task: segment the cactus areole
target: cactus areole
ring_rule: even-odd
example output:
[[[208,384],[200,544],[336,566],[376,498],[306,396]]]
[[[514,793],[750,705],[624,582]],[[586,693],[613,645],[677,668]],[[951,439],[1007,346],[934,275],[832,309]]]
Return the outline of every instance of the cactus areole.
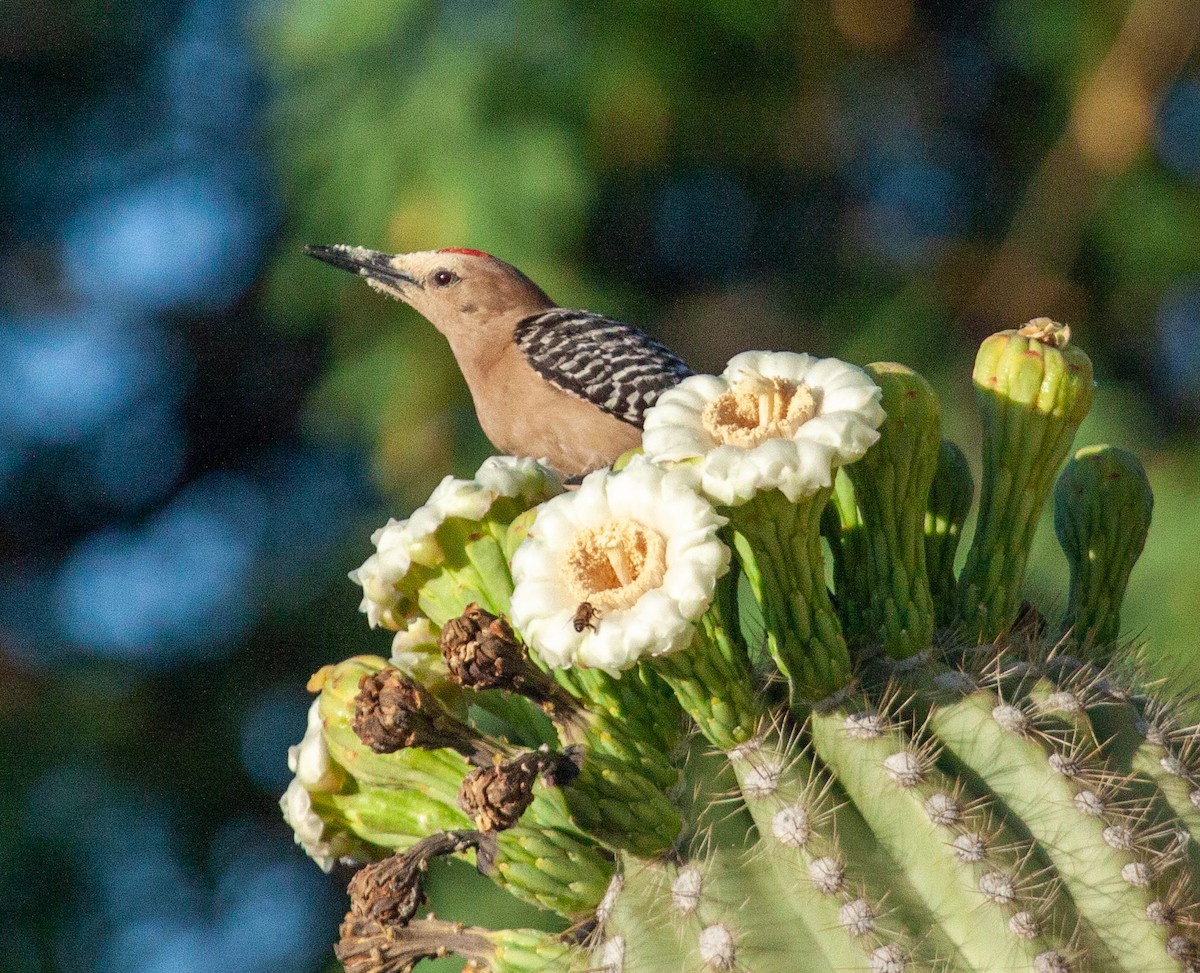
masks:
[[[349,973],[407,971],[426,958],[459,955],[472,970],[499,973],[666,973],[670,971],[1151,973],[1200,970],[1195,928],[1200,897],[1200,739],[1168,703],[1132,681],[1120,642],[1120,603],[1149,526],[1152,498],[1138,459],[1115,446],[1086,446],[1064,463],[1092,399],[1092,367],[1065,327],[1043,318],[985,340],[973,373],[984,433],[980,509],[961,573],[954,566],[975,487],[963,451],[941,438],[941,406],[930,384],[906,367],[757,352],[738,356],[722,376],[694,376],[663,396],[647,416],[644,454],[590,476],[572,493],[532,460],[493,457],[473,480],[446,479],[424,508],[375,532],[375,553],[354,574],[370,624],[395,630],[392,657],[357,656],[317,672],[307,732],[288,757],[295,777],[281,804],[298,842],[321,867],[355,866],[337,955]],[[426,868],[441,857],[460,857],[512,895],[558,915],[562,933],[477,927],[424,914]],[[1056,531],[1070,566],[1070,592],[1043,592],[1040,614],[1022,587],[1036,520],[1053,492]]]

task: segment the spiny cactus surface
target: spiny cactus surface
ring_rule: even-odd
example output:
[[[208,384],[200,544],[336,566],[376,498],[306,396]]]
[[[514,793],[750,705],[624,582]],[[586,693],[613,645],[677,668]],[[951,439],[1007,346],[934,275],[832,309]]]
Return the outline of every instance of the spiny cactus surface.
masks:
[[[941,437],[938,397],[920,375],[890,362],[858,367],[796,354],[745,353],[720,376],[694,376],[664,395],[647,418],[643,452],[567,491],[533,461],[493,458],[469,481],[447,478],[422,509],[374,534],[376,552],[356,573],[369,623],[396,630],[391,659],[359,655],[316,673],[308,733],[288,755],[296,777],[281,803],[298,840],[321,866],[357,865],[337,953],[349,973],[409,970],[424,958],[458,954],[475,970],[646,973],[673,971],[1005,971],[1200,971],[1194,928],[1200,848],[1200,738],[1170,704],[1142,688],[1119,638],[1120,601],[1148,530],[1152,498],[1137,458],[1109,445],[1080,449],[1054,483],[1092,396],[1091,365],[1063,327],[1042,319],[985,340],[973,373],[984,430],[981,509],[961,575],[954,562],[974,488],[963,452]],[[472,927],[423,914],[425,868],[441,856],[460,856],[514,896],[561,916],[566,933]],[[1037,515],[1053,493],[1056,530],[1072,571],[1060,618],[1047,618],[1022,597],[1025,567]]]

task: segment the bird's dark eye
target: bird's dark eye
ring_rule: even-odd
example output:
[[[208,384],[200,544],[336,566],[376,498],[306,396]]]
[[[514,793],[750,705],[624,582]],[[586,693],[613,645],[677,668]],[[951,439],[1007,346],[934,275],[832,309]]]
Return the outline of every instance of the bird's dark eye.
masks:
[[[448,270],[443,269],[435,272],[432,277],[433,282],[440,287],[444,287],[449,285],[458,279],[454,273]]]

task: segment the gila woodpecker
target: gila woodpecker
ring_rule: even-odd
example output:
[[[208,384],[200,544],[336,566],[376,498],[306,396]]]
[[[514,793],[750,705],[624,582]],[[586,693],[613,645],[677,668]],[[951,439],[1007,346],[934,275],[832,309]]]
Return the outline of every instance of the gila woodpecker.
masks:
[[[480,426],[496,448],[507,454],[542,459],[568,479],[611,464],[625,451],[640,445],[643,416],[659,395],[692,373],[679,357],[635,328],[591,312],[561,308],[518,269],[482,251],[462,248],[394,255],[346,245],[306,247],[308,255],[363,277],[373,289],[411,305],[446,337],[472,395]]]

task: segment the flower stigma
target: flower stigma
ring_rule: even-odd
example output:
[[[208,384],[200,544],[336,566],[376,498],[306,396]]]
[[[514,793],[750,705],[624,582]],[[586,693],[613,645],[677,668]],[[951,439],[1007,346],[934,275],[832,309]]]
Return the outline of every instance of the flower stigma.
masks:
[[[662,535],[630,518],[618,518],[598,525],[584,528],[577,533],[565,556],[566,581],[573,596],[580,602],[588,602],[598,611],[629,609],[648,591],[661,587],[666,573],[666,542]]]

